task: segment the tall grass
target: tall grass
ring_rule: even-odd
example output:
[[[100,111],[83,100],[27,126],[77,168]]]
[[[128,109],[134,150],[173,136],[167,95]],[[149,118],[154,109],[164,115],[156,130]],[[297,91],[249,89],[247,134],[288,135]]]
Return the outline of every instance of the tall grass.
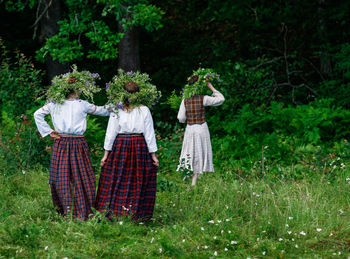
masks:
[[[111,223],[99,215],[85,222],[75,222],[61,218],[52,206],[49,188],[47,169],[39,169],[26,172],[27,175],[0,176],[0,258],[106,258],[121,257],[138,258],[155,257],[206,258],[210,257],[233,258],[326,258],[333,257],[346,258],[350,253],[350,188],[349,171],[344,171],[334,182],[329,182],[321,177],[316,177],[298,181],[289,180],[263,179],[238,180],[229,173],[218,172],[214,174],[207,174],[200,178],[197,187],[189,189],[188,184],[183,182],[177,173],[159,173],[159,180],[167,179],[168,184],[158,192],[153,222],[145,224],[134,223],[124,217],[118,222]]]

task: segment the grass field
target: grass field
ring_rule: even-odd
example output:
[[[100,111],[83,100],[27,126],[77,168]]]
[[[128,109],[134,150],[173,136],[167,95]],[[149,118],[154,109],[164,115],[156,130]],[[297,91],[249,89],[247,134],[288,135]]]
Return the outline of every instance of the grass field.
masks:
[[[153,221],[146,224],[133,223],[126,218],[114,223],[105,220],[99,221],[101,214],[86,222],[74,222],[60,218],[53,208],[48,183],[48,169],[38,169],[14,176],[0,176],[0,258],[136,258],[298,258],[348,258],[350,254],[350,179],[346,171],[334,181],[329,182],[321,177],[315,177],[299,181],[271,179],[262,179],[238,180],[228,173],[207,174],[200,178],[197,186],[191,191],[175,172],[164,175],[160,169],[159,176],[160,181]]]

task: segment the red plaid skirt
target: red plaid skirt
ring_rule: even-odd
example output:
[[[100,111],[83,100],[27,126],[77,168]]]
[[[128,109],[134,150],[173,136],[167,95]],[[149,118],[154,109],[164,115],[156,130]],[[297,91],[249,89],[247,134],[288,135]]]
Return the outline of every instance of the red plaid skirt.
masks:
[[[96,209],[102,212],[106,212],[109,219],[113,214],[116,216],[130,215],[134,220],[147,220],[151,218],[153,213],[156,195],[156,185],[157,167],[153,165],[153,161],[147,147],[147,145],[143,136],[117,136],[114,142],[112,150],[109,154],[105,164],[102,168],[96,200]]]
[[[90,158],[88,145],[84,137],[61,137],[60,139],[56,139],[54,143],[51,157],[50,174],[49,182],[51,189],[54,206],[56,206],[59,213],[63,215],[63,216],[72,214],[73,218],[86,219],[92,212],[91,208],[94,204],[95,188],[96,184]]]

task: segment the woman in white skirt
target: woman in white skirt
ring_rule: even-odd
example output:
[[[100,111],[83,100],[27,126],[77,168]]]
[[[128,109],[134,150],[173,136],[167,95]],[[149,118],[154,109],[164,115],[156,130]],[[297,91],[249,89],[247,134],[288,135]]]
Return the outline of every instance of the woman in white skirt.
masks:
[[[205,106],[217,106],[222,104],[225,100],[223,95],[213,87],[211,83],[207,81],[206,86],[213,92],[212,96],[196,95],[186,99],[182,100],[177,117],[181,124],[187,122],[179,164],[177,171],[179,171],[181,167],[186,168],[193,171],[192,186],[195,186],[199,174],[206,172],[214,172],[211,143],[209,130],[205,118]],[[194,77],[189,81],[193,81],[199,79]]]

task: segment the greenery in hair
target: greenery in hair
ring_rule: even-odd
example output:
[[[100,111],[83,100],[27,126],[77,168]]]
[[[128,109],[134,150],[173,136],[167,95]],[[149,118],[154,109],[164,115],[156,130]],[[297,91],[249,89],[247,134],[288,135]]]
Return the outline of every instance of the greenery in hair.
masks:
[[[188,79],[187,83],[178,95],[174,89],[169,99],[168,97],[167,103],[174,109],[178,109],[183,99],[189,98],[196,95],[203,95],[210,94],[208,89],[205,83],[210,82],[216,84],[221,83],[220,75],[216,73],[213,69],[207,68],[200,68],[192,72],[192,75]],[[193,80],[193,77],[197,77],[197,80]]]
[[[47,92],[46,95],[48,101],[60,104],[63,104],[68,94],[72,91],[77,92],[81,92],[81,95],[87,99],[93,101],[93,95],[101,90],[96,83],[96,79],[97,80],[101,79],[99,73],[92,73],[88,71],[83,71],[79,72],[76,65],[72,65],[72,71],[61,75],[56,76],[52,79],[52,83]]]
[[[139,105],[144,105],[148,107],[154,106],[158,101],[161,96],[161,92],[157,90],[156,86],[151,83],[149,75],[147,73],[133,72],[134,71],[124,72],[122,69],[118,70],[118,75],[114,76],[111,82],[106,83],[106,89],[108,101],[107,104],[110,104],[114,111],[117,111],[117,109],[123,108],[123,105],[128,104],[130,108],[141,106]],[[124,87],[129,82],[133,82],[137,84],[139,88],[139,92],[131,93],[127,92]]]

